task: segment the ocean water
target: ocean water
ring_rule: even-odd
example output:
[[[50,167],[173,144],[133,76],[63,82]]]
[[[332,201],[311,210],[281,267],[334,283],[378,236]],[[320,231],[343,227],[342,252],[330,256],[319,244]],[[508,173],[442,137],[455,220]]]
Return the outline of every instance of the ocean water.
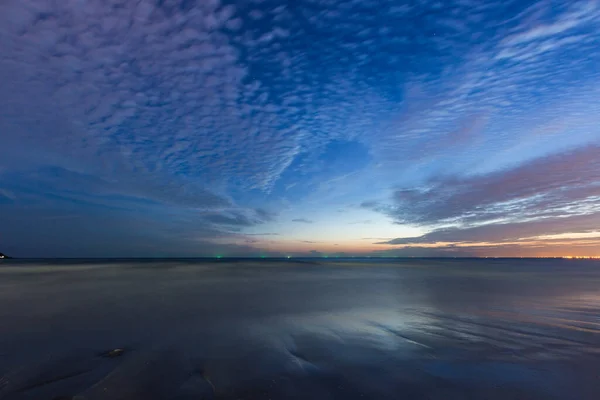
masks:
[[[179,399],[445,399],[600,399],[600,262],[589,260],[464,259],[362,260],[103,260],[31,261],[3,260],[0,264],[0,399]]]

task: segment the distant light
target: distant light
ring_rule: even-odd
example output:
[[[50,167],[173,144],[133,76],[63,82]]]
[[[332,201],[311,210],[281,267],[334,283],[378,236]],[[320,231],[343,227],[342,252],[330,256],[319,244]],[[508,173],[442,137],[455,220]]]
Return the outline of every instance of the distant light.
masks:
[[[217,255],[216,257],[217,259],[221,259],[223,257],[221,255]]]
[[[562,258],[567,259],[600,259],[600,256],[562,256]]]
[[[291,257],[292,256],[287,256],[287,259],[290,259]]]

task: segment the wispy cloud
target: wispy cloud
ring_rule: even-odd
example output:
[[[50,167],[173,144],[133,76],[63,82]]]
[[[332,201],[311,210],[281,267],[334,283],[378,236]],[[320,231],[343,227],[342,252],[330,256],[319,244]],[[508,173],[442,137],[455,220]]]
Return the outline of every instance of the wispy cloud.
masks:
[[[600,212],[591,215],[577,216],[553,219],[551,218],[534,221],[506,223],[496,223],[477,226],[457,227],[436,229],[429,233],[422,236],[409,238],[398,238],[384,241],[378,243],[396,245],[417,244],[452,243],[474,243],[481,242],[498,243],[528,239],[541,240],[548,240],[544,238],[537,238],[541,235],[555,235],[594,232],[600,220]]]
[[[296,218],[298,219],[293,219],[292,222],[308,224],[312,224],[315,222],[313,221],[308,219],[302,218]]]
[[[17,199],[14,193],[11,191],[5,189],[1,189],[0,187],[0,202],[12,202],[16,200]]]
[[[600,207],[600,147],[588,146],[580,149],[539,159],[512,169],[483,175],[462,178],[456,177],[443,177],[433,180],[423,187],[397,190],[394,194],[394,201],[390,206],[368,201],[363,206],[384,212],[400,223],[412,223],[432,227],[433,231],[421,237],[394,239],[383,243],[390,244],[403,244],[472,241],[496,241],[511,240],[543,234],[570,232],[585,232],[593,229],[599,221]]]
[[[362,220],[358,221],[354,221],[349,223],[351,225],[366,225],[371,224],[374,222],[371,220]]]
[[[518,32],[508,36],[500,42],[502,46],[512,46],[555,37],[559,35],[563,35],[574,29],[579,28],[584,24],[593,23],[598,11],[596,3],[591,1],[582,1],[580,2],[574,2],[568,11],[564,13],[559,13],[557,18],[550,22],[537,24],[531,27],[522,27]]]

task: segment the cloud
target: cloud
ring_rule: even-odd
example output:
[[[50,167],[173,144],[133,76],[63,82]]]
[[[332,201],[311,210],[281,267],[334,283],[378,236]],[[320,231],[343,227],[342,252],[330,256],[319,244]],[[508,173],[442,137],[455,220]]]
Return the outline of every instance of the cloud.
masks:
[[[14,193],[11,191],[4,189],[0,189],[0,204],[9,204],[13,203],[17,199]]]
[[[246,80],[249,66],[242,61],[232,29],[240,26],[235,7],[217,2],[188,2],[189,7],[181,8],[148,0],[129,2],[94,0],[82,2],[21,1],[10,0],[0,5],[0,22],[3,39],[1,72],[10,79],[0,87],[0,107],[8,112],[0,123],[17,147],[39,149],[44,146],[44,152],[70,156],[78,162],[103,168],[103,174],[113,174],[115,169],[123,176],[147,177],[148,181],[161,180],[161,184],[186,185],[195,180],[205,185],[224,180],[246,187],[266,188],[294,157],[299,141],[298,132],[281,129],[275,111],[285,111],[280,104],[268,101],[270,91],[255,79]],[[286,37],[281,26],[273,26],[270,32],[263,33],[273,37],[272,44],[253,43],[246,51],[272,46]]]
[[[479,252],[474,249],[468,248],[458,248],[454,246],[446,246],[434,248],[428,247],[422,247],[414,246],[416,247],[401,248],[397,249],[378,251],[371,254],[375,256],[390,257],[475,257],[479,255]],[[484,256],[486,252],[482,252]]]
[[[363,205],[390,215],[395,221],[423,226],[434,230],[475,229],[483,225],[503,224],[505,233],[513,229],[511,224],[572,218],[596,212],[595,155],[582,151],[561,163],[557,154],[598,141],[598,66],[600,55],[596,48],[600,9],[596,1],[557,2],[551,7],[499,1],[446,1],[425,1],[399,7],[395,0],[300,1],[293,7],[256,2],[120,0],[6,0],[0,3],[0,104],[2,205],[36,206],[49,222],[61,215],[82,215],[70,222],[75,232],[80,220],[102,225],[102,221],[87,216],[89,210],[131,222],[134,227],[162,232],[221,237],[236,241],[243,230],[276,221],[279,209],[271,204],[298,205],[307,194],[333,210],[365,199],[356,197],[336,204],[322,201],[325,195],[342,196],[340,187],[360,188],[376,197],[394,188],[394,200]],[[489,237],[504,237],[489,230]]]
[[[579,27],[584,24],[592,22],[596,16],[598,9],[597,5],[590,1],[575,2],[571,9],[564,13],[558,15],[555,21],[548,23],[543,23],[509,36],[500,43],[505,46],[511,46],[556,36],[567,33],[569,31]]]
[[[502,2],[450,2],[448,16],[432,18],[439,5],[434,2],[399,7],[393,2],[329,2],[315,6],[303,1],[296,7],[266,7],[254,3],[227,5],[217,2],[185,1],[185,7],[174,6],[172,2],[99,0],[54,2],[43,0],[7,0],[0,10],[3,41],[1,73],[7,77],[0,88],[0,106],[3,111],[2,131],[9,133],[11,146],[61,162],[78,163],[101,170],[100,176],[118,175],[181,186],[195,185],[211,192],[228,184],[268,192],[301,154],[316,154],[340,143],[355,143],[389,161],[442,151],[447,143],[464,144],[488,131],[498,114],[517,109],[531,100],[529,77],[538,77],[543,82],[553,59],[541,59],[528,66],[506,63],[522,56],[520,47],[525,41],[549,52],[553,41],[568,49],[579,44],[568,35],[579,28],[593,27],[599,12],[594,2],[557,7],[557,17],[549,21],[532,21],[530,9],[511,22],[509,35],[501,29],[506,21],[496,18],[510,7]],[[412,51],[426,43],[432,57],[467,54],[466,65],[451,65],[444,74],[420,72],[423,54]],[[382,92],[382,88],[391,87],[386,70],[415,70],[414,79],[399,84],[406,86],[407,98],[401,101]],[[489,48],[481,49],[475,16],[497,36],[488,37]],[[295,38],[310,34],[331,36],[332,41],[317,41],[318,46],[297,45]],[[577,33],[584,42],[594,37],[587,31]],[[496,65],[492,56],[501,52],[507,55]],[[568,67],[554,65],[553,75]],[[300,170],[311,168],[308,162],[296,167]],[[375,50],[384,62],[369,56]],[[374,24],[385,25],[388,29],[372,29]],[[435,143],[434,147],[423,147],[424,142]],[[400,107],[402,116],[392,118]],[[260,15],[261,25],[253,22]],[[430,31],[441,32],[432,38]]]
[[[582,232],[593,229],[600,214],[600,146],[590,145],[573,151],[541,158],[514,168],[481,175],[466,177],[441,176],[421,187],[397,190],[393,196],[393,203],[389,205],[366,201],[361,206],[386,213],[400,223],[411,223],[433,228],[432,232],[418,238],[400,238],[384,242],[388,244],[399,244],[474,241],[498,241],[521,238],[545,233]]]
[[[213,224],[220,225],[232,226],[237,227],[249,227],[255,225],[256,221],[241,213],[237,212],[229,212],[225,213],[215,213],[203,214],[202,216],[204,220]]]
[[[223,210],[216,212],[202,213],[201,216],[202,220],[212,224],[238,228],[245,227],[250,227],[264,223],[273,220],[273,215],[263,210],[259,209],[252,212],[237,210]]]
[[[2,37],[0,72],[5,78],[0,86],[1,129],[6,135],[2,144],[15,150],[13,169],[26,157],[33,162],[80,170],[106,179],[118,174],[121,180],[136,183],[143,195],[171,198],[167,191],[180,190],[186,203],[193,202],[188,191],[223,194],[221,189],[229,185],[268,193],[299,154],[311,154],[346,141],[365,147],[362,141],[351,142],[375,120],[383,99],[356,75],[346,73],[326,86],[308,84],[313,71],[310,60],[327,61],[322,77],[338,76],[338,49],[324,60],[324,51],[305,47],[285,49],[294,35],[301,34],[308,27],[298,26],[299,16],[313,8],[304,2],[297,10],[284,7],[268,8],[253,4],[225,5],[217,1],[185,3],[186,7],[177,7],[169,2],[101,0],[53,2],[46,0],[8,0],[0,6],[0,33]],[[321,29],[332,25],[326,20],[345,8],[340,4],[330,4],[333,9],[310,22]],[[258,25],[247,22],[255,15],[263,15],[268,22]],[[362,40],[353,51],[359,52],[370,47]],[[332,108],[332,98],[345,99]],[[354,106],[360,106],[361,113],[353,112]]]
[[[477,160],[484,162],[492,147],[498,152],[507,148],[506,158],[516,157],[516,152],[525,159],[532,159],[544,152],[563,150],[567,144],[577,144],[597,138],[597,107],[593,106],[598,83],[597,74],[587,72],[591,66],[586,60],[585,54],[600,55],[591,47],[600,23],[600,8],[595,1],[576,1],[549,8],[537,3],[518,11],[506,9],[508,3],[496,2],[449,2],[445,5],[453,10],[446,18],[431,18],[437,32],[437,38],[427,42],[437,54],[448,54],[450,58],[443,71],[430,74],[418,73],[404,84],[403,102],[393,117],[382,126],[372,152],[390,168],[396,167],[401,175],[411,166],[420,173],[431,168],[431,164],[446,164],[446,168],[456,171],[471,167]],[[537,126],[572,113],[578,117],[558,134],[555,142],[543,142],[537,137],[539,145],[528,152],[515,150],[521,140],[529,140],[526,132],[536,130]],[[582,127],[581,121],[588,113],[595,122]],[[461,53],[461,47],[465,52],[461,58],[465,62],[457,64],[450,60]],[[569,77],[578,70],[581,74],[576,83]],[[483,23],[486,27],[477,33],[471,30]],[[417,12],[408,8],[403,17]],[[502,12],[503,18],[491,17],[496,12]],[[560,62],[566,57],[573,57],[573,62]],[[425,3],[423,7],[433,7],[435,3]]]
[[[593,256],[597,255],[598,241],[568,241],[560,243],[485,243],[446,244],[433,247],[425,245],[414,245],[403,247],[388,249],[374,252],[373,255],[392,257],[560,257],[572,255],[589,255]]]
[[[4,197],[10,200],[16,200],[16,197],[14,193],[8,190],[0,188],[0,196]]]
[[[226,199],[202,192],[189,193],[189,187],[181,192],[175,188],[149,197],[149,191],[138,189],[135,182],[125,185],[120,182],[109,181],[95,176],[58,167],[45,167],[17,172],[4,172],[3,177],[4,191],[12,193],[17,201],[11,201],[0,207],[0,218],[3,222],[3,244],[10,253],[22,257],[48,257],[199,256],[217,253],[242,255],[246,251],[256,254],[259,250],[235,244],[244,242],[238,232],[244,228],[257,226],[271,220],[273,216],[269,211],[234,206]],[[35,232],[35,240],[31,239],[31,232]]]
[[[262,221],[267,222],[275,220],[275,219],[277,215],[275,212],[270,211],[260,208],[258,208],[254,210],[254,211],[258,219]]]
[[[378,242],[378,244],[407,245],[412,244],[457,243],[497,242],[514,241],[526,239],[534,239],[540,235],[549,235],[565,233],[575,234],[595,231],[600,221],[600,212],[596,214],[567,217],[542,219],[535,221],[504,223],[497,223],[471,227],[457,227],[437,229],[427,234],[418,237],[404,238],[399,238]]]
[[[297,219],[293,219],[292,222],[301,223],[309,224],[313,224],[314,222],[314,221],[303,218],[299,218]]]
[[[240,255],[259,252],[255,248],[234,244],[220,244],[217,239],[231,237],[231,233],[204,223],[192,214],[181,215],[180,211],[163,207],[152,206],[143,202],[131,203],[135,210],[123,208],[123,204],[119,201],[101,206],[85,203],[74,204],[68,199],[33,205],[13,204],[0,208],[0,217],[2,221],[3,238],[2,245],[4,251],[18,257],[189,257],[219,254]]]
[[[170,205],[201,209],[211,209],[232,207],[230,200],[225,197],[212,193],[192,183],[185,185],[177,184],[173,182],[163,181],[154,182],[141,179],[134,180],[129,177],[110,178],[106,179],[89,173],[76,171],[56,166],[42,166],[34,169],[10,171],[5,173],[3,177],[5,184],[16,193],[23,193],[26,198],[56,196],[75,200],[80,199],[100,203],[104,197],[118,196]]]
[[[371,220],[362,220],[358,221],[354,221],[349,223],[351,225],[360,225],[371,224],[374,222]]]

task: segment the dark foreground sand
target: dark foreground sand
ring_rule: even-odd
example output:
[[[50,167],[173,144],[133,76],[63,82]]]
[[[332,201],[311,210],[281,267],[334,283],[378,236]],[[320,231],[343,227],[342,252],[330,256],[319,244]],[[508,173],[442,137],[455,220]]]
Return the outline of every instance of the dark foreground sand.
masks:
[[[348,262],[204,262],[179,260],[159,262],[2,262],[0,271],[0,399],[293,399],[499,399],[600,399],[600,263],[592,261],[547,260],[436,260]]]

